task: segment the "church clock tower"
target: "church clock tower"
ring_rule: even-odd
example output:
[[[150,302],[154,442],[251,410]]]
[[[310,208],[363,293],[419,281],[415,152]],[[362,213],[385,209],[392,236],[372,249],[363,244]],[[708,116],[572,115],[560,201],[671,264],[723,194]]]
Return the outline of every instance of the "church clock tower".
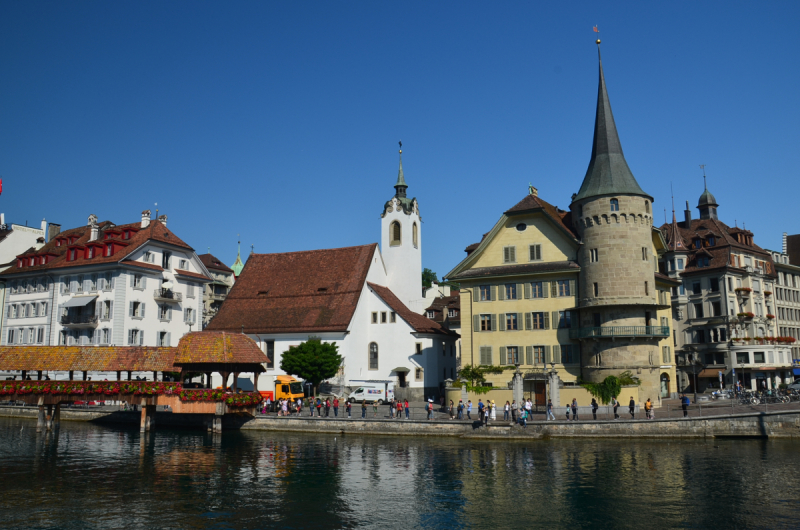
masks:
[[[394,196],[384,204],[381,223],[381,251],[388,278],[388,287],[411,311],[420,312],[422,303],[421,220],[417,198],[408,199],[407,194],[408,186],[404,178],[401,148],[397,181],[394,187],[396,191]]]

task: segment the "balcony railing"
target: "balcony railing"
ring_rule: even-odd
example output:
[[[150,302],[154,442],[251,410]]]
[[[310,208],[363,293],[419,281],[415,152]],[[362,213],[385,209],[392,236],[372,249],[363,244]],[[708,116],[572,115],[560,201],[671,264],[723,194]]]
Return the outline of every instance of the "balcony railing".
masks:
[[[96,325],[98,321],[97,315],[65,315],[61,317],[61,324],[67,326],[89,326]]]
[[[175,302],[179,302],[183,299],[181,293],[177,293],[170,289],[156,289],[154,292],[154,298],[158,300],[171,301]]]
[[[570,339],[599,338],[607,338],[650,337],[668,337],[670,333],[668,326],[610,326],[606,327],[592,327],[576,328],[570,329],[569,334]]]

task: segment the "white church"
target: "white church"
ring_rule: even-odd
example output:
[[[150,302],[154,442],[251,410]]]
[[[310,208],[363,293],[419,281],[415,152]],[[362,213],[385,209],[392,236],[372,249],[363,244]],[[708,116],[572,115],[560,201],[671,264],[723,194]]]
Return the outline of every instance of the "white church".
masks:
[[[421,284],[422,262],[421,219],[417,199],[408,199],[401,152],[395,195],[385,203],[381,219],[381,246],[374,243],[361,246],[274,254],[252,254],[218,313],[205,330],[245,333],[256,340],[270,359],[266,373],[258,379],[259,390],[274,390],[275,376],[286,375],[280,368],[281,357],[289,348],[313,337],[336,344],[344,360],[339,375],[329,381],[338,394],[367,382],[394,383],[396,397],[414,400],[439,396],[445,379],[456,379],[456,334],[420,314],[426,306]],[[222,381],[212,381],[215,387]]]

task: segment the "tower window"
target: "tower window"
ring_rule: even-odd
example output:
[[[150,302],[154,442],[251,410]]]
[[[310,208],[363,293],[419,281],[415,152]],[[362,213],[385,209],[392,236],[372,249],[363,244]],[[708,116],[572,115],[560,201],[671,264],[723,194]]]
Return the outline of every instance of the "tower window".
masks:
[[[650,214],[650,205],[649,201],[645,200],[645,209],[646,213]]]
[[[399,246],[401,243],[401,227],[399,222],[395,221],[390,225],[390,246]]]
[[[412,228],[412,239],[413,245],[416,249],[418,246],[418,227],[416,223],[413,223]]]
[[[590,261],[593,262],[598,262],[599,258],[598,249],[590,249]]]
[[[599,292],[598,282],[594,282],[593,285],[593,293],[595,297],[597,297]]]
[[[619,203],[618,199],[611,199],[610,202],[610,210],[613,212],[619,211]]]

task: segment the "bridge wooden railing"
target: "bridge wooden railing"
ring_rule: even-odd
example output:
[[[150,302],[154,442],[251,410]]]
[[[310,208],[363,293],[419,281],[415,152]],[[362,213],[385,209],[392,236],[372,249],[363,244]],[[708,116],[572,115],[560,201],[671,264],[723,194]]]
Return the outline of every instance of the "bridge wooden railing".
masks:
[[[38,395],[67,396],[85,400],[90,397],[103,396],[107,399],[116,399],[124,401],[124,396],[176,396],[185,402],[224,402],[231,407],[244,407],[258,404],[263,399],[258,392],[232,393],[217,389],[184,389],[181,383],[173,382],[119,381],[94,382],[90,381],[50,381],[26,380],[24,381],[0,381],[0,396],[15,396]]]

